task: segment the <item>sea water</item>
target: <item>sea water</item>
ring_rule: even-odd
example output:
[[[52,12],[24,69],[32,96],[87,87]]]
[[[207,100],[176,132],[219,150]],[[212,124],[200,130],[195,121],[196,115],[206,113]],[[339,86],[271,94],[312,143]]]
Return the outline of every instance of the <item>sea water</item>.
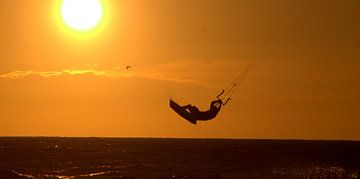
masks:
[[[97,178],[360,178],[360,141],[317,141],[295,140],[246,140],[224,139],[185,139],[139,138],[71,138],[49,137],[1,137],[0,142],[0,178],[84,178],[88,177]]]

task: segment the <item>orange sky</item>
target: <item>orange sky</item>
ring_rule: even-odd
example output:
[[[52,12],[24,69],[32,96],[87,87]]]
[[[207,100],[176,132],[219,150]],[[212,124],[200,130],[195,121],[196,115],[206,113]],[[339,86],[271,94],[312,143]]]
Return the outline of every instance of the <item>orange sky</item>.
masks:
[[[360,23],[360,2],[356,0],[339,1],[335,0],[310,0],[298,1],[285,19],[281,21],[292,1],[288,0],[269,1],[265,0],[224,1],[206,0],[189,1],[177,0],[133,0],[125,1],[111,0],[105,1],[106,7],[105,21],[97,30],[86,34],[74,33],[62,24],[57,13],[59,1],[31,0],[0,0],[0,136],[100,136],[123,137],[197,137],[337,139],[360,139],[360,111],[360,60]],[[168,106],[168,99],[172,97],[182,103],[192,103],[206,110],[210,101],[248,65],[253,63],[260,53],[262,60],[254,67],[229,104],[223,108],[215,120],[201,123],[195,127],[181,119]],[[279,22],[281,22],[264,52],[260,52],[266,40]],[[126,65],[134,66],[131,70],[125,70]]]

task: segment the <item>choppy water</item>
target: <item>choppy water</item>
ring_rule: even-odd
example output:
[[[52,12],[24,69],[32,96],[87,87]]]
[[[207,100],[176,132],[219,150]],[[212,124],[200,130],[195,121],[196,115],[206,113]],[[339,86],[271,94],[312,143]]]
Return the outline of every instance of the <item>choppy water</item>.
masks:
[[[360,178],[360,142],[350,141],[305,141],[283,140],[250,140],[198,139],[150,139],[106,138],[0,138],[0,178],[84,178],[88,177],[99,178]]]

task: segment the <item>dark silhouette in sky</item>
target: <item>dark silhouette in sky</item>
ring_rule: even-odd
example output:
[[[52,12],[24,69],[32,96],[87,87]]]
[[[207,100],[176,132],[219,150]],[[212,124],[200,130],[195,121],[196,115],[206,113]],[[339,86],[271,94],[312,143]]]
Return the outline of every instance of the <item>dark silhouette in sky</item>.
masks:
[[[217,96],[217,100],[212,101],[210,105],[210,109],[206,111],[201,111],[195,106],[190,104],[183,106],[182,106],[178,104],[174,101],[170,99],[170,106],[174,111],[187,120],[193,124],[196,124],[198,120],[199,121],[205,121],[213,119],[216,117],[220,110],[223,105],[226,105],[230,98],[228,98],[224,104],[220,97],[224,92],[224,90],[222,90],[222,92]]]
[[[193,124],[196,124],[198,120],[199,121],[205,121],[210,120],[216,117],[216,116],[219,112],[223,104],[222,100],[221,99],[217,99],[217,100],[212,101],[210,105],[210,109],[206,111],[200,111],[197,107],[190,104],[183,106],[181,106],[174,101],[172,100],[170,100],[170,107],[181,116]]]

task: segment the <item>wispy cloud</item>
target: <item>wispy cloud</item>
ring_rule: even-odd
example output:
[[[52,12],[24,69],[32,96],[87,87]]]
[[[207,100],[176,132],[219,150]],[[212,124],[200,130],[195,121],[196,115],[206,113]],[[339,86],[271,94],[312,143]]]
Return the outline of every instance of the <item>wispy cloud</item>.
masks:
[[[215,76],[220,81],[233,74],[224,69],[227,64],[219,60],[212,61],[206,60],[200,60],[182,60],[175,62],[162,62],[155,64],[144,64],[141,66],[136,66],[128,70],[125,65],[115,66],[114,68],[104,69],[99,69],[97,64],[88,64],[83,68],[46,71],[24,70],[19,70],[1,74],[0,72],[0,80],[19,80],[32,77],[51,78],[66,76],[79,76],[83,75],[107,78],[138,78],[168,82],[178,83],[195,84],[211,88],[220,88],[222,85],[213,80]],[[221,75],[216,75],[220,71],[225,71],[227,72]],[[241,68],[242,64],[235,66]]]
[[[0,79],[11,79],[13,80],[18,79],[22,79],[29,76],[38,76],[47,78],[52,77],[60,76],[65,75],[77,75],[88,74],[92,74],[96,76],[103,76],[107,74],[103,71],[101,71],[90,69],[86,69],[84,70],[73,70],[53,71],[15,71],[0,75]]]
[[[0,79],[5,80],[20,80],[28,77],[35,76],[46,78],[58,77],[63,76],[72,76],[89,75],[93,75],[97,77],[118,78],[143,78],[153,80],[165,81],[179,83],[200,83],[200,82],[192,79],[186,78],[181,78],[171,77],[166,75],[159,72],[158,73],[142,71],[126,72],[121,70],[117,67],[116,69],[110,70],[87,69],[69,69],[58,71],[30,71],[32,70],[26,71],[14,71],[4,74],[0,74]]]

